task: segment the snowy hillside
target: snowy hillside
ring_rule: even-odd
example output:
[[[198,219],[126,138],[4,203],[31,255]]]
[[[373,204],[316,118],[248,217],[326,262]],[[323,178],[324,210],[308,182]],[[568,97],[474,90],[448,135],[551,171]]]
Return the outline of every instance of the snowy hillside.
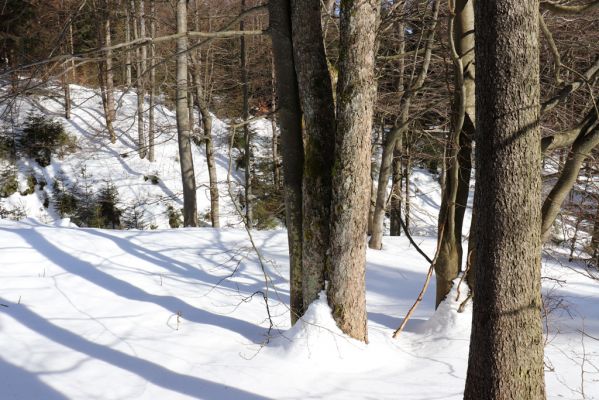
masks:
[[[169,205],[177,209],[182,208],[182,190],[176,133],[175,113],[162,105],[156,107],[156,162],[140,159],[136,151],[137,127],[136,108],[137,98],[135,93],[115,93],[118,103],[115,127],[117,134],[117,143],[111,144],[106,131],[99,91],[71,84],[71,91],[73,107],[70,121],[63,118],[64,107],[62,98],[54,96],[60,92],[55,88],[50,88],[46,95],[37,95],[18,98],[12,110],[16,126],[22,126],[28,115],[45,115],[62,123],[68,133],[76,138],[77,151],[62,158],[53,157],[51,165],[43,169],[33,160],[19,159],[18,164],[20,191],[25,191],[28,177],[32,175],[49,183],[44,189],[25,196],[18,193],[0,201],[0,205],[9,210],[18,209],[28,216],[49,222],[59,219],[52,207],[44,208],[43,203],[45,197],[52,199],[51,184],[55,178],[62,177],[68,182],[91,186],[95,192],[107,183],[112,183],[118,190],[122,208],[137,207],[143,211],[147,227],[169,228],[167,209]],[[213,132],[221,205],[221,225],[238,225],[239,221],[227,190],[226,180],[228,165],[229,130],[225,123],[214,117]],[[210,206],[208,185],[209,181],[204,149],[194,145],[193,152],[197,186],[198,213],[205,218]],[[270,140],[272,134],[270,121],[257,120],[252,127],[256,134],[256,153],[266,157],[271,146],[264,146],[264,142]],[[233,163],[233,193],[238,194],[240,176]],[[0,111],[6,118],[4,107],[0,106]],[[153,177],[157,177],[158,181],[151,182]]]
[[[80,150],[43,168],[28,160],[19,161],[20,186],[24,189],[30,171],[50,182],[62,172],[69,180],[80,180],[83,165],[90,183],[98,188],[108,180],[114,183],[126,208],[139,203],[154,230],[109,230],[78,228],[59,220],[51,208],[43,207],[44,195],[51,196],[48,186],[29,195],[15,194],[1,202],[5,208],[22,207],[30,218],[18,221],[0,220],[0,399],[30,400],[145,399],[368,399],[457,400],[463,397],[470,334],[471,302],[462,313],[456,312],[468,291],[462,283],[458,300],[457,283],[447,300],[434,312],[434,279],[403,333],[395,340],[391,336],[419,294],[429,266],[404,237],[385,237],[383,251],[367,250],[368,346],[347,338],[337,329],[324,298],[312,305],[302,320],[290,328],[287,236],[284,229],[253,231],[255,243],[266,261],[263,272],[245,231],[240,228],[224,183],[228,164],[226,124],[215,120],[215,128],[222,217],[229,226],[224,228],[168,229],[167,205],[180,205],[181,189],[173,113],[165,107],[158,108],[159,128],[155,164],[139,158],[134,150],[135,126],[130,124],[135,113],[135,94],[122,95],[116,127],[119,134],[116,146],[110,145],[103,128],[100,97],[88,88],[73,87],[74,104],[72,121],[61,119],[61,102],[48,96],[21,98],[17,116],[22,120],[31,109],[54,116],[77,138]],[[565,249],[548,248],[543,261],[543,288],[546,319],[545,374],[549,399],[599,399],[599,280],[590,276],[582,263],[569,263]],[[441,197],[438,182],[427,172],[416,169],[412,175],[411,222],[414,239],[431,258],[436,246],[436,220]],[[202,148],[194,148],[199,208],[204,213],[209,207],[206,186],[208,177]],[[260,138],[269,139],[270,123],[264,120],[253,126]],[[158,175],[157,185],[143,178]],[[264,145],[255,150],[267,154]]]

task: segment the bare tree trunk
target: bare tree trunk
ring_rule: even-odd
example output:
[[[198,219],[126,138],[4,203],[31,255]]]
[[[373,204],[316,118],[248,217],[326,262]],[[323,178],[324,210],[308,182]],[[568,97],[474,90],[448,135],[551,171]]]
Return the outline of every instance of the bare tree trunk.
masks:
[[[205,144],[206,160],[209,174],[210,214],[212,227],[216,228],[220,227],[220,217],[218,181],[214,153],[212,133],[212,120],[204,90],[201,74],[201,62],[199,50],[190,53],[192,65],[192,73],[193,85],[195,89],[195,102],[198,108],[202,123],[203,133],[202,140]],[[196,31],[200,31],[199,16],[199,10],[197,0],[195,4],[194,22]]]
[[[384,143],[378,182],[377,196],[375,206],[375,211],[373,217],[373,228],[371,237],[369,241],[369,247],[375,249],[382,249],[383,226],[387,195],[388,182],[392,172],[393,154],[399,137],[406,134],[408,126],[405,122],[400,122],[393,127],[386,137]],[[414,77],[415,70],[412,71],[412,78],[408,84],[406,92],[402,97],[401,114],[407,116],[402,118],[402,121],[407,121],[407,117],[409,112],[412,98],[422,87],[428,73],[431,58],[433,41],[439,12],[439,0],[432,0],[432,21],[427,32],[423,34],[422,38],[425,42],[423,61],[417,77]],[[406,193],[405,199],[406,203],[406,224],[409,225],[409,197]],[[409,178],[408,173],[403,175],[408,180]],[[405,159],[409,165],[409,156]],[[408,143],[406,139],[406,151],[408,148]],[[406,191],[410,188],[406,183]]]
[[[290,0],[269,0],[269,6],[270,25],[276,80],[276,89],[279,102],[279,109],[278,113],[281,136],[281,152],[283,160],[284,188],[287,230],[288,234],[290,261],[290,304],[292,325],[303,315],[302,278],[302,187],[303,161],[303,146],[301,122],[301,114],[292,45]]]
[[[131,51],[126,51],[125,56],[125,80],[127,89],[130,89],[132,84],[132,72]],[[132,18],[129,4],[125,4],[125,38],[126,42],[131,42],[131,28]]]
[[[244,149],[245,183],[245,207],[247,224],[251,227],[253,222],[252,211],[252,188],[251,141],[250,128],[249,124],[245,122],[243,127],[245,148]],[[242,88],[243,104],[242,115],[244,122],[249,119],[249,101],[247,60],[246,47],[246,41],[245,36],[240,36],[240,61]],[[244,31],[244,21],[242,17],[239,24],[239,30]],[[241,11],[245,11],[245,0],[241,0]]]
[[[183,210],[184,226],[189,227],[196,227],[198,224],[196,194],[196,186],[191,144],[191,135],[189,121],[189,113],[187,97],[188,88],[187,53],[187,36],[181,36],[177,41],[176,74],[177,89],[176,92],[176,112],[179,152],[182,180],[184,205]],[[187,32],[187,0],[178,0],[177,5],[177,33],[183,34]]]
[[[392,175],[392,183],[390,205],[390,236],[401,236],[402,229],[401,225],[402,211],[401,209],[403,196],[402,191],[402,142],[401,137],[396,144],[393,154]]]
[[[271,111],[273,114],[271,118],[272,138],[272,150],[273,172],[273,183],[276,190],[281,189],[281,177],[279,157],[278,141],[277,126],[277,121],[275,113],[276,109],[276,86],[275,65],[274,56],[273,54],[272,65],[272,75],[271,79],[272,85],[272,98]]]
[[[378,155],[377,148],[384,138],[385,132],[385,125],[384,118],[381,118],[380,129],[375,131],[375,137],[373,138],[373,142],[371,146],[370,180],[370,196],[367,229],[367,234],[368,236],[372,235],[376,196],[376,187],[375,183],[377,179],[377,161]]]
[[[72,21],[69,25],[69,46],[70,54],[74,56],[74,49],[73,30],[73,26]],[[74,58],[72,59],[71,60],[71,78],[73,83],[77,83],[77,79],[76,66]]]
[[[107,130],[112,143],[116,142],[116,135],[113,128],[114,110],[114,101],[112,91],[112,81],[109,82],[108,77],[109,67],[112,68],[112,51],[107,49],[104,53],[104,59],[99,62],[98,67],[98,75],[102,102]],[[108,2],[104,0],[101,4],[102,9],[98,10],[100,18],[97,28],[98,40],[101,47],[109,47],[111,42],[110,33],[110,14]]]
[[[145,96],[145,78],[144,74],[146,69],[146,50],[144,45],[137,52],[137,56],[138,58],[136,67],[137,109],[138,144],[140,158],[145,158],[147,153],[147,146],[145,132],[144,116]],[[135,11],[135,15],[133,27],[134,39],[145,38],[144,5],[143,0],[134,0],[132,6]]]
[[[325,53],[322,33],[320,0],[312,0],[306,1],[292,0],[292,25],[294,58],[305,128],[303,188],[303,289],[304,309],[317,298],[320,291],[324,289],[325,276],[327,275],[327,261],[330,239],[331,176],[335,138],[335,114],[332,88]]]
[[[434,267],[436,278],[436,305],[437,307],[450,291],[453,281],[461,271],[462,259],[462,229],[465,210],[468,198],[471,169],[472,140],[474,133],[475,110],[474,31],[474,13],[473,0],[457,0],[450,16],[449,25],[449,39],[454,67],[455,92],[452,107],[452,131],[445,150],[448,156],[447,165],[443,172],[445,176],[442,199],[439,215],[438,239],[439,243]]]
[[[557,216],[566,197],[576,182],[580,170],[585,160],[599,143],[599,125],[598,116],[595,110],[592,110],[585,118],[583,125],[577,138],[574,142],[561,171],[558,180],[547,196],[543,203],[542,212],[542,238],[545,242],[551,235],[551,227]]]
[[[595,263],[595,267],[599,269],[599,204],[596,203],[595,206],[596,207],[595,214],[595,218],[593,224],[593,230],[591,242],[591,248],[593,252],[592,256]]]
[[[404,196],[405,208],[405,221],[406,229],[409,229],[410,223],[411,200],[410,199],[410,186],[411,164],[411,156],[409,138],[409,132],[406,132],[405,157],[405,167],[403,171],[403,176],[405,181],[404,188],[405,192]]]
[[[376,85],[374,74],[374,51],[376,43],[376,29],[380,4],[379,0],[366,0],[358,2],[342,0],[340,6],[340,42],[339,75],[337,86],[337,125],[335,147],[335,159],[332,183],[331,228],[330,273],[330,284],[328,290],[328,298],[335,320],[342,331],[357,340],[367,341],[367,321],[365,297],[365,269],[367,216],[369,205],[369,175],[371,132]]]
[[[540,115],[539,94],[539,49],[538,26],[539,4],[537,0],[504,0],[500,2],[475,2],[476,66],[476,179],[480,184],[476,185],[475,208],[478,214],[476,226],[476,252],[474,268],[476,287],[468,369],[464,400],[497,399],[518,399],[545,400],[543,361],[543,343],[541,323],[540,261],[541,247],[540,233],[541,215],[541,160],[539,119]]]
[[[114,90],[113,77],[112,50],[110,49],[111,45],[111,37],[110,4],[107,0],[104,4],[105,5],[104,34],[104,44],[108,49],[105,54],[106,59],[105,66],[105,76],[106,94],[107,112],[106,119],[108,132],[112,143],[116,143],[116,134],[113,127],[116,112],[115,111]]]
[[[65,104],[64,113],[65,118],[68,120],[71,118],[71,102],[70,87],[67,76],[66,72],[66,70],[61,79],[63,87]]]
[[[148,160],[151,162],[155,161],[155,112],[154,114],[156,91],[156,73],[154,65],[155,63],[155,46],[153,42],[150,46],[150,62],[151,66],[150,73],[150,99],[148,121]],[[153,39],[156,35],[156,28],[155,19],[156,15],[155,8],[155,0],[150,0],[150,34]],[[130,76],[128,76],[129,80]]]

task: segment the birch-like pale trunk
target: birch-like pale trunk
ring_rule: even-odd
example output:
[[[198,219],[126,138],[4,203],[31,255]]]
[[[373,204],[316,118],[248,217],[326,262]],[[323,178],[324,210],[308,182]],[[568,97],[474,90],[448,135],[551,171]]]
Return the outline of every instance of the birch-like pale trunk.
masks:
[[[196,184],[191,144],[191,135],[189,119],[188,96],[188,91],[187,36],[182,36],[177,39],[176,74],[176,113],[179,153],[183,191],[183,198],[184,204],[183,209],[184,227],[194,227],[198,226],[196,195]],[[184,34],[187,32],[187,0],[178,0],[177,5],[177,33]]]

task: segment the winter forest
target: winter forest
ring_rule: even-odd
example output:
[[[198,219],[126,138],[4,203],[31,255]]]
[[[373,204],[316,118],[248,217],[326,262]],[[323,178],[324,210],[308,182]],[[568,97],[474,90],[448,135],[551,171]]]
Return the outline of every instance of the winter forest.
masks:
[[[230,399],[599,400],[599,160],[599,0],[0,0],[0,400]]]

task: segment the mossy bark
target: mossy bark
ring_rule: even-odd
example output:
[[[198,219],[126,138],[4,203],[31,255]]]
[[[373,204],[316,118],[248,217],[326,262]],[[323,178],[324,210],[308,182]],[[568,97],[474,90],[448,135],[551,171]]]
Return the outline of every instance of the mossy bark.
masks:
[[[318,297],[318,293],[324,289],[330,238],[331,175],[335,140],[335,113],[332,86],[326,59],[321,22],[321,0],[291,0],[292,32],[295,66],[305,129],[304,141],[303,202],[303,254],[302,258],[303,268],[303,299],[305,308]]]
[[[340,4],[340,36],[339,77],[337,85],[337,123],[335,147],[335,160],[332,183],[331,232],[331,269],[328,299],[336,323],[344,333],[358,340],[367,341],[367,322],[365,292],[365,269],[367,217],[369,208],[370,154],[372,121],[376,86],[374,74],[374,55],[377,21],[381,2],[377,0],[352,1],[342,0]]]

